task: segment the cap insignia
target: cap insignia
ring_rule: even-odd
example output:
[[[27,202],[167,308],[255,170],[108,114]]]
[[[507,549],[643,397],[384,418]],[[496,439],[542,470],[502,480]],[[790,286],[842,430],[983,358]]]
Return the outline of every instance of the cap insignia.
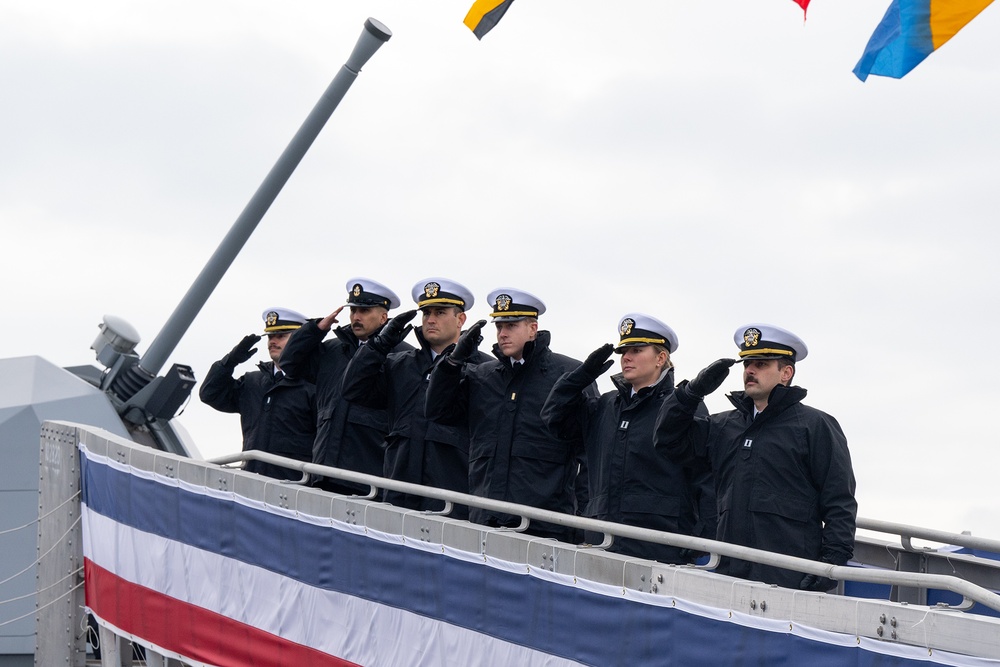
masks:
[[[635,325],[635,321],[631,318],[627,318],[622,321],[620,325],[619,330],[621,336],[626,336],[630,335]]]
[[[277,311],[271,311],[267,313],[265,322],[268,327],[274,326],[278,321],[279,317]]]
[[[512,302],[512,298],[506,294],[501,294],[497,296],[495,303],[496,310],[501,312],[509,310]]]
[[[440,289],[440,285],[435,282],[429,282],[424,287],[424,294],[426,298],[436,298],[438,295]]]
[[[361,284],[355,284],[352,289],[352,293],[354,297],[359,297],[361,294],[363,290]]]
[[[745,331],[743,336],[744,344],[747,348],[757,346],[760,342],[761,335],[762,335],[760,330],[756,328],[750,328]]]

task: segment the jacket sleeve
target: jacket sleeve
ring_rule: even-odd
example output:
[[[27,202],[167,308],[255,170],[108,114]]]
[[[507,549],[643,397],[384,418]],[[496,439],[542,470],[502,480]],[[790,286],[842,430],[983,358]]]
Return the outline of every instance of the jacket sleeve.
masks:
[[[363,345],[359,349],[346,368],[342,381],[342,395],[347,401],[375,409],[386,409],[388,402],[388,390],[386,376],[386,364],[387,356],[377,351],[369,345]]]
[[[857,504],[855,497],[856,484],[846,438],[838,422],[831,416],[823,414],[818,427],[810,430],[810,450],[813,481],[819,491],[819,509],[824,526],[822,536],[821,559],[829,563],[846,564],[853,555],[856,528]]]
[[[542,407],[540,415],[543,422],[549,430],[557,437],[566,439],[582,437],[585,425],[588,396],[584,394],[591,382],[586,378],[581,376],[574,370],[562,375],[552,387]]]
[[[459,367],[454,365],[446,358],[442,358],[435,364],[431,374],[425,398],[425,415],[428,419],[444,424],[452,425],[465,423],[468,409],[468,404],[466,370],[466,363]]]
[[[583,391],[587,386],[586,378],[575,378],[571,370],[561,376],[552,387],[542,407],[541,417],[544,424],[556,437],[563,438],[577,437],[581,434],[583,417],[582,412],[584,403],[583,396]]]
[[[239,413],[239,401],[242,388],[242,380],[233,379],[234,368],[225,364],[221,361],[216,361],[210,368],[199,390],[199,397],[202,402],[221,412],[234,413]]]
[[[695,536],[713,540],[717,539],[717,532],[718,514],[715,485],[711,469],[706,463],[698,466],[685,468],[688,475],[692,494],[692,501],[696,515],[696,523],[693,532]]]
[[[299,378],[315,384],[320,360],[323,352],[322,342],[327,333],[319,329],[316,321],[308,321],[291,335],[282,352],[278,364],[284,373],[290,377]]]
[[[692,495],[692,501],[696,516],[696,523],[693,532],[695,536],[713,540],[717,539],[718,512],[715,479],[711,468],[710,459],[701,457],[690,466],[685,467],[685,473],[688,478]],[[694,417],[708,418],[708,411],[703,402],[700,402]]]
[[[701,400],[693,396],[687,389],[686,379],[666,398],[660,408],[655,424],[653,440],[654,447],[672,461],[679,464],[693,464],[708,457],[707,447],[710,429],[710,420]]]

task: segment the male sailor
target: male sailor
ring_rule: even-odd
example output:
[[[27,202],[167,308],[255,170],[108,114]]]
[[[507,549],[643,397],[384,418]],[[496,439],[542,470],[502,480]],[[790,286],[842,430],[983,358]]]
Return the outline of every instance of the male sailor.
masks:
[[[313,452],[313,463],[382,476],[384,440],[389,430],[385,410],[350,404],[342,395],[341,386],[345,369],[360,347],[381,330],[388,320],[388,311],[401,305],[398,296],[385,285],[367,278],[356,277],[346,281],[347,302],[319,321],[308,321],[291,337],[280,359],[281,366],[288,375],[315,382],[317,395],[317,429]],[[328,490],[349,495],[367,493],[368,486],[321,477],[315,484]],[[333,329],[344,307],[349,308],[350,322]],[[401,342],[393,348],[397,351],[412,349],[408,344]],[[323,340],[332,329],[334,336],[328,340]]]
[[[306,319],[301,313],[285,308],[269,308],[262,314],[270,361],[258,363],[258,370],[249,372],[237,379],[233,377],[236,366],[250,359],[256,352],[255,346],[261,339],[260,335],[248,334],[223,358],[212,365],[199,391],[200,400],[219,411],[239,414],[243,433],[243,451],[259,450],[306,462],[310,461],[315,434],[316,414],[315,389],[313,384],[304,380],[285,376],[278,362],[281,354],[292,332],[300,328]],[[280,479],[299,479],[302,475],[298,471],[258,461],[248,461],[245,470]]]
[[[710,461],[715,478],[719,513],[718,534],[721,541],[844,566],[853,555],[856,515],[855,482],[847,440],[836,418],[802,403],[807,390],[791,384],[798,363],[807,357],[807,346],[796,334],[769,324],[747,324],[733,334],[743,366],[744,391],[733,392],[727,397],[736,409],[706,417],[695,414],[704,397],[720,387],[736,359],[719,359],[701,371],[692,381],[682,381],[660,408],[654,439],[656,448],[678,464],[703,459]],[[837,583],[830,579],[737,559],[723,559],[719,572],[791,588],[819,591],[831,590]]]
[[[466,320],[466,311],[474,305],[474,298],[470,290],[458,282],[443,277],[430,277],[416,283],[410,291],[417,308],[397,315],[359,350],[348,366],[343,380],[343,395],[347,400],[374,408],[387,409],[389,429],[385,447],[384,477],[468,494],[469,452],[469,434],[466,425],[445,425],[430,421],[424,413],[425,394],[432,368],[443,359],[442,354],[457,343]],[[387,490],[385,500],[395,505],[419,510],[441,510],[444,502]],[[421,325],[413,329],[420,348],[397,352],[393,351],[406,333],[408,324],[416,315],[418,309],[421,316]],[[450,516],[463,519],[468,517],[468,507],[456,505]],[[489,356],[477,351],[469,361],[476,363],[488,362]]]
[[[481,320],[465,331],[443,362],[434,365],[426,398],[426,413],[429,418],[446,424],[467,423],[470,431],[469,484],[471,494],[569,514],[576,513],[575,483],[585,484],[585,478],[577,476],[584,449],[581,435],[564,437],[551,433],[540,417],[541,409],[553,385],[563,374],[577,368],[581,362],[550,350],[550,332],[539,329],[538,317],[547,309],[539,298],[523,290],[502,287],[488,294],[498,341],[493,350],[495,359],[477,364],[475,355],[486,320]],[[531,521],[526,533],[572,542],[575,532],[565,527],[545,522]],[[471,508],[470,520],[490,526],[517,526],[519,519],[505,513]]]

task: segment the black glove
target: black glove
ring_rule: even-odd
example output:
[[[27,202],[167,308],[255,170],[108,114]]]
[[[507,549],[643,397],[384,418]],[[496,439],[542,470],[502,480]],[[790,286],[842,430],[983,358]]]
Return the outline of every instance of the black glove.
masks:
[[[736,363],[736,359],[723,358],[711,363],[711,364],[698,373],[696,377],[688,383],[687,387],[693,395],[702,398],[718,389],[727,377],[730,371],[730,367]]]
[[[832,590],[837,587],[838,581],[822,576],[809,574],[803,577],[799,585],[799,589],[803,590],[819,592],[824,592]]]
[[[486,323],[486,320],[479,320],[461,335],[458,341],[448,356],[449,361],[457,365],[467,362],[477,350],[479,345],[483,339],[481,332]]]
[[[709,553],[687,548],[681,548],[679,551],[680,558],[686,562],[692,564],[696,563],[699,559],[709,555]]]
[[[825,592],[833,589],[838,585],[838,581],[821,575],[808,574],[804,576],[799,585],[799,589],[804,590],[820,592]],[[838,562],[837,557],[826,556],[821,557],[822,562],[837,565],[843,565],[847,562]]]
[[[253,347],[263,338],[259,335],[253,334],[249,334],[240,341],[223,360],[223,365],[233,367],[250,359],[258,350]]]
[[[591,381],[595,380],[608,370],[615,363],[610,358],[615,346],[609,343],[602,346],[591,353],[582,364],[581,369],[584,375]]]
[[[402,313],[389,320],[387,324],[382,328],[380,332],[369,341],[367,344],[381,354],[386,355],[396,347],[405,337],[409,330],[407,324],[416,316],[417,310],[411,310]]]

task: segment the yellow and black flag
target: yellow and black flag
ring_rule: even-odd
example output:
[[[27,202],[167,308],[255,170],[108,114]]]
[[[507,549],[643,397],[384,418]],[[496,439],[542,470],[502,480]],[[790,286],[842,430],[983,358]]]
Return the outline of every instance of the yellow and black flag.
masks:
[[[501,19],[514,0],[476,0],[464,20],[464,24],[471,30],[480,41]]]

